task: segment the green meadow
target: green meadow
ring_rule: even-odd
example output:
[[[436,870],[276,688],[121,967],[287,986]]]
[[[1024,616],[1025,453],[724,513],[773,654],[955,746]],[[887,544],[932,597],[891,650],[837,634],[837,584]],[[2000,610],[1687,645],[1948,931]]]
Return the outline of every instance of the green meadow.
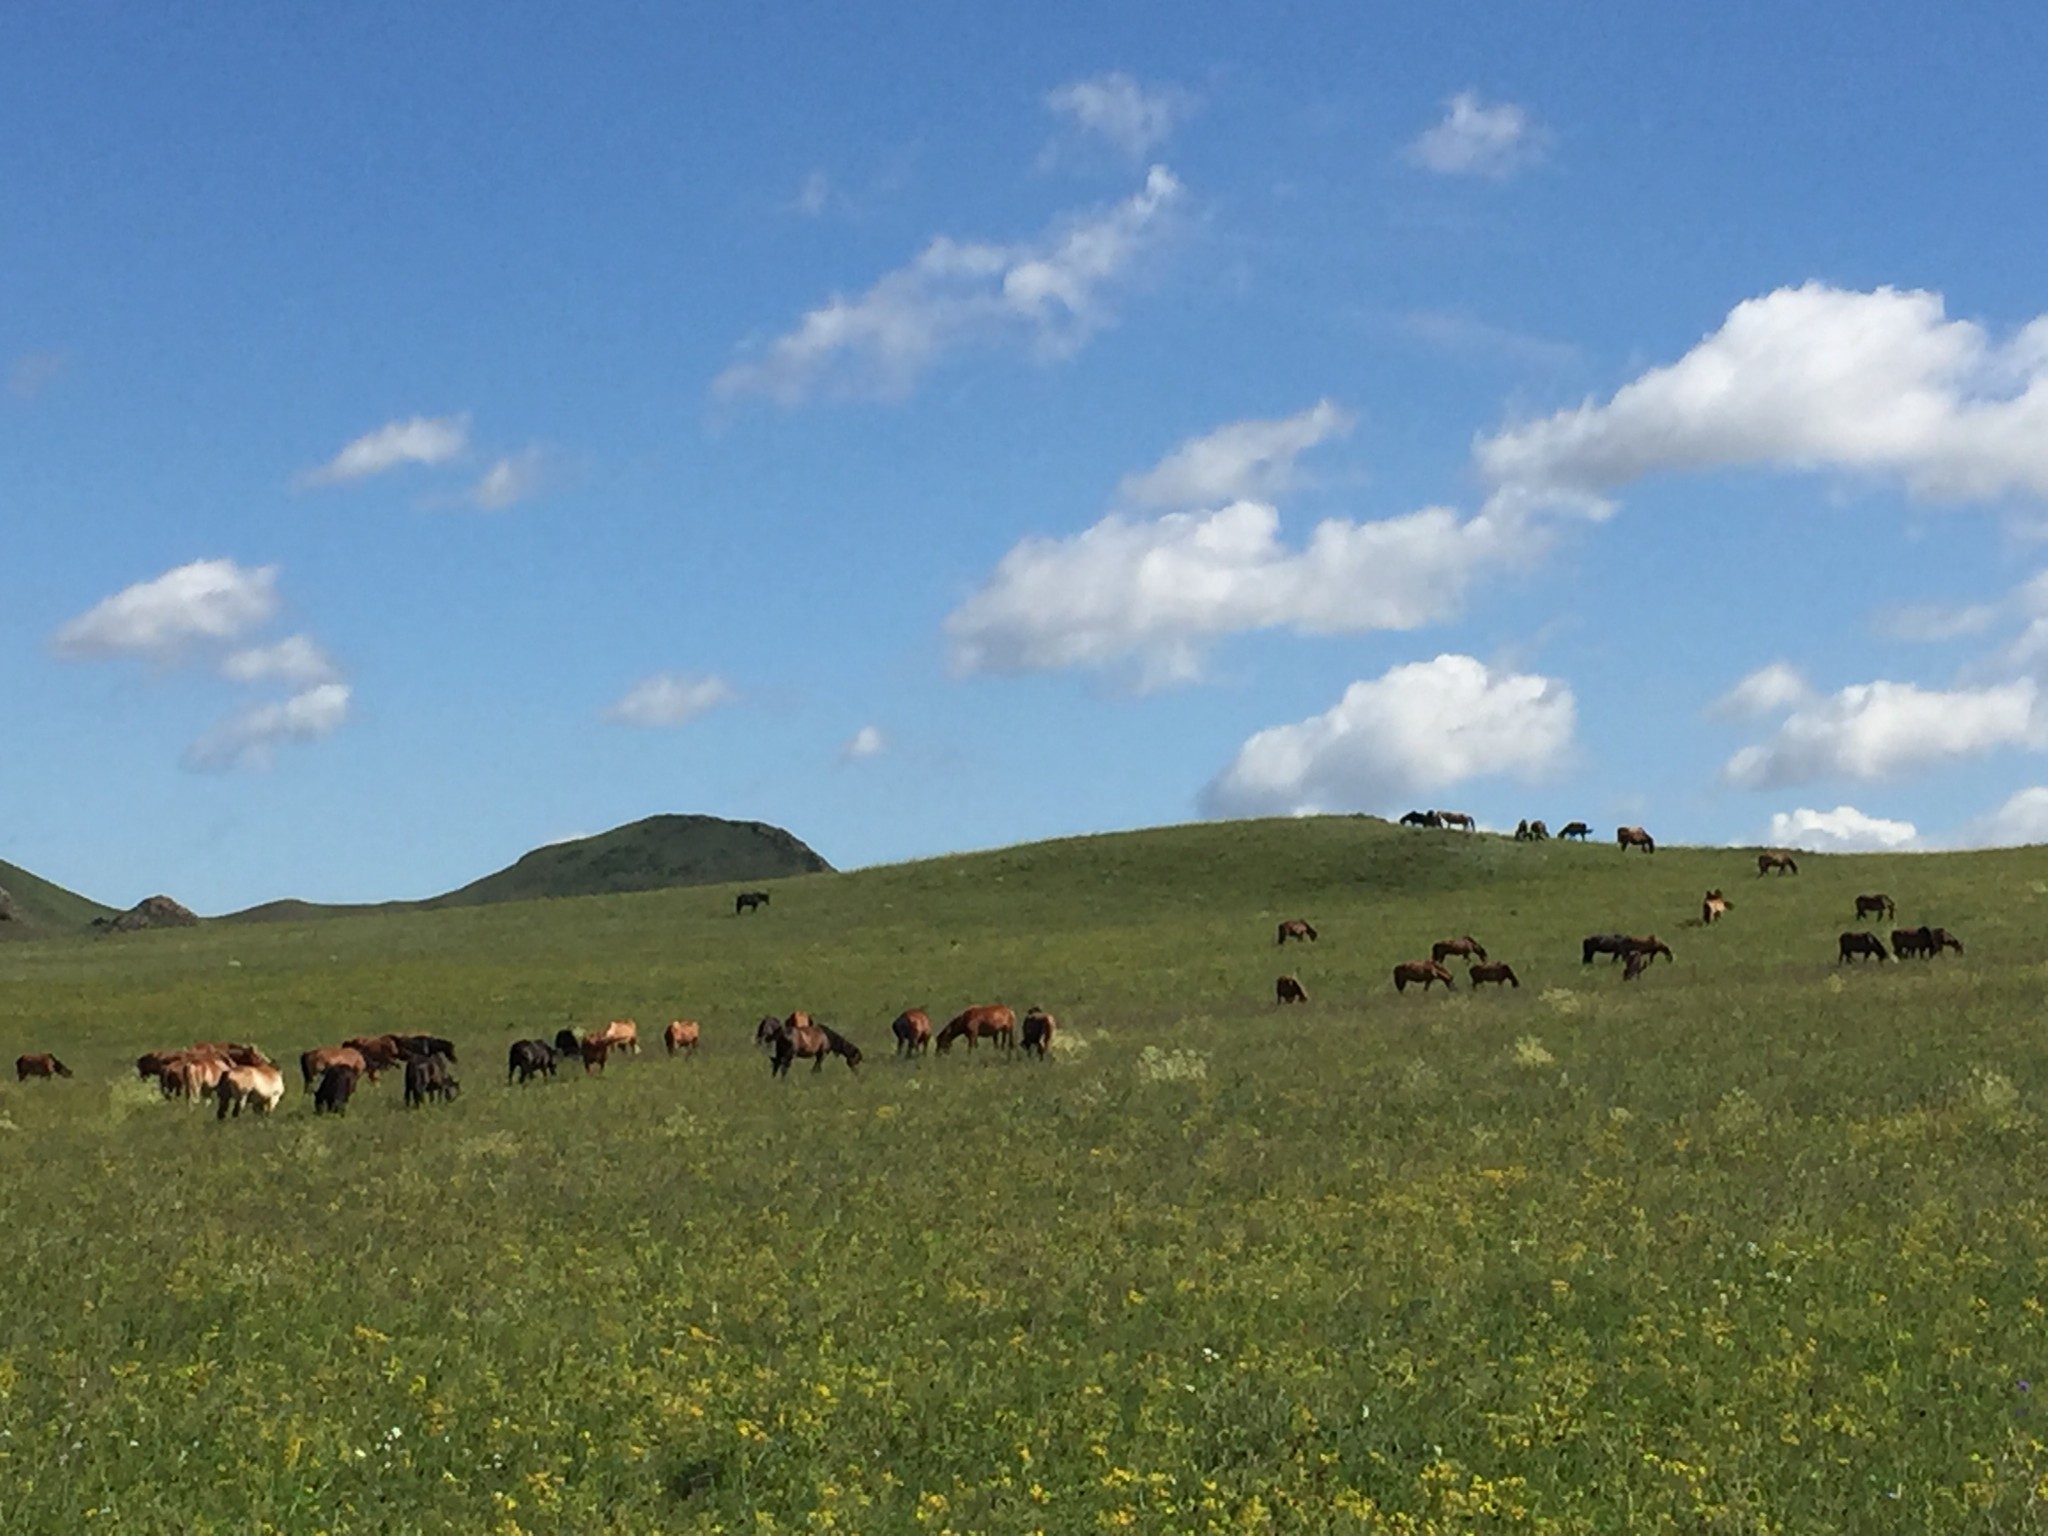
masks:
[[[730,886],[0,946],[0,1046],[63,1056],[74,1079],[0,1086],[0,1529],[10,1532],[2012,1532],[2048,1528],[2048,851],[1802,858],[1799,875],[1759,878],[1744,851],[1536,844],[1334,818],[1183,827],[771,883],[773,906],[736,918]],[[461,1049],[459,1101],[408,1113],[389,1075],[340,1118],[314,1117],[296,1079],[298,1050],[389,1029],[451,1035]],[[278,1115],[222,1122],[134,1080],[135,1054],[200,1039],[255,1040],[290,1069]],[[944,1017],[983,1000],[1050,1008],[1062,1030],[1047,1064],[982,1050],[897,1062],[888,1023],[906,1005]],[[653,1050],[522,1090],[504,1082],[508,1042],[627,1016]],[[1857,893],[1880,890],[1968,945],[1929,963],[1836,964]],[[1394,994],[1390,967],[1467,932],[1520,973],[1521,989]],[[837,1025],[868,1057],[771,1082],[754,1022],[802,1007]],[[1656,931],[1676,952],[1635,982],[1578,956],[1583,934]],[[696,1060],[663,1060],[658,1031],[678,1016],[705,1026]],[[1313,921],[1320,941],[1275,949],[1276,923]],[[1273,1005],[1282,970],[1307,985],[1308,1007]],[[1697,921],[1709,885],[1736,903],[1711,929]]]

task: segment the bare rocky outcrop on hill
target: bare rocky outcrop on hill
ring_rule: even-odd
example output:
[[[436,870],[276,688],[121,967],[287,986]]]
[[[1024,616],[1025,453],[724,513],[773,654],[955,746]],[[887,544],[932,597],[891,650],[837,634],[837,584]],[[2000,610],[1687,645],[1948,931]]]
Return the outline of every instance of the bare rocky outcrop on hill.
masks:
[[[196,926],[200,920],[192,911],[173,899],[163,895],[153,895],[129,909],[110,918],[95,919],[94,926],[117,932],[128,932],[151,928]]]

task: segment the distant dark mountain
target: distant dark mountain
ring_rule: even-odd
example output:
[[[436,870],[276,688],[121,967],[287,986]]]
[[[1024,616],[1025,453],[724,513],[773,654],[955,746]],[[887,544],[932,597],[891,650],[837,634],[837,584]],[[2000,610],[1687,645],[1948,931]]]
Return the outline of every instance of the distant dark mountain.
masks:
[[[658,815],[591,837],[536,848],[510,866],[449,893],[419,901],[347,906],[321,905],[288,898],[229,915],[230,922],[307,920],[350,913],[434,910],[538,899],[644,891],[686,886],[759,881],[804,874],[832,872],[832,866],[791,833],[771,825],[696,815]]]
[[[55,885],[9,863],[0,860],[0,939],[46,937],[60,932],[87,930],[95,918],[112,917],[115,910]]]

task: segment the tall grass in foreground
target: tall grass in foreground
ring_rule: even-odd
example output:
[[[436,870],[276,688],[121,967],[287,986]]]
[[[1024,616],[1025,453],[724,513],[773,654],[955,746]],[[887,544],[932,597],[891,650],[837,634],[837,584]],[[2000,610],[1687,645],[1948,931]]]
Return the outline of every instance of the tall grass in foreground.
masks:
[[[0,950],[0,1039],[66,1055],[77,1080],[0,1089],[0,1530],[82,1531],[2010,1531],[2046,1526],[2048,1182],[2040,1158],[2048,860],[2037,853],[1808,862],[1798,878],[1743,883],[1740,853],[1538,848],[1328,821],[1182,829],[779,885],[771,911],[738,920],[718,890]],[[277,1054],[385,1027],[453,1034],[466,1090],[453,1107],[405,1114],[389,1079],[332,1122],[294,1092],[274,1121],[228,1121],[156,1102],[127,1072],[136,1050],[201,1037],[257,1038]],[[502,1083],[510,1039],[621,1016],[705,1021],[700,1060],[629,1062],[522,1091]],[[907,1066],[887,1059],[892,1014],[985,1000],[1049,1006],[1067,1028],[1047,1066],[961,1052]],[[1879,888],[1970,942],[1965,959],[1855,971],[1832,963],[1853,893]],[[747,1042],[759,1014],[806,1006],[866,1046],[869,1064],[775,1082]],[[1522,974],[1520,992],[1395,997],[1389,966],[1468,930]],[[1635,984],[1577,959],[1583,932],[1656,927],[1678,954]],[[1681,927],[1705,885],[1727,886],[1738,908],[1713,930]],[[1270,985],[1283,968],[1307,981],[1314,1004],[1275,1010]],[[1322,941],[1276,950],[1275,921],[1311,916]]]

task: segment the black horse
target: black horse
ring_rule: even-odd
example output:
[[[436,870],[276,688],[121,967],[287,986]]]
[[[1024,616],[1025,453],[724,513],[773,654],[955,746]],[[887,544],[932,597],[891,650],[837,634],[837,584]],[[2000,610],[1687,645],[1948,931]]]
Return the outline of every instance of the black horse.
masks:
[[[1587,936],[1582,942],[1582,964],[1590,964],[1597,954],[1607,954],[1613,959],[1620,959],[1630,948],[1628,934],[1609,933]]]
[[[1582,821],[1574,821],[1565,825],[1557,835],[1561,839],[1576,839],[1584,841],[1590,837],[1591,827]]]
[[[337,1064],[326,1067],[314,1094],[314,1113],[344,1113],[358,1083],[359,1070],[351,1065]]]
[[[735,896],[735,915],[753,910],[770,903],[770,893],[763,891],[748,891],[739,893]]]
[[[1443,824],[1441,817],[1435,810],[1427,811],[1410,811],[1399,818],[1399,824],[1406,826],[1441,828]]]
[[[555,1076],[557,1072],[557,1052],[544,1041],[530,1039],[513,1042],[508,1053],[508,1084],[515,1076],[522,1085],[537,1075]]]
[[[404,1101],[408,1108],[419,1107],[431,1098],[451,1102],[459,1093],[460,1085],[449,1070],[448,1060],[437,1053],[424,1056],[410,1056],[406,1062],[405,1075]]]

